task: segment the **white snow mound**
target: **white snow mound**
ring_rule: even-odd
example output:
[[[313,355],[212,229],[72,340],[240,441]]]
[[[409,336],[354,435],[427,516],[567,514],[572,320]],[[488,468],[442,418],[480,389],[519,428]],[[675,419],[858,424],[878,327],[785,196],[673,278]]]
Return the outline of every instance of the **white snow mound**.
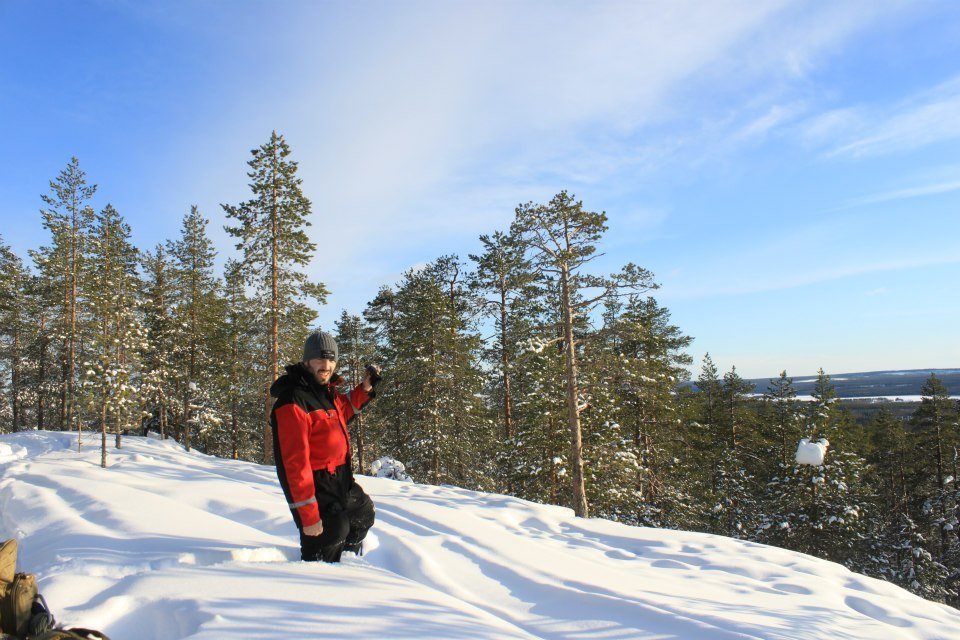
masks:
[[[41,591],[62,623],[99,629],[116,640],[348,638],[577,638],[759,638],[770,639],[951,638],[960,626],[959,611],[926,601],[892,585],[855,574],[838,565],[781,549],[704,534],[630,527],[603,520],[575,518],[569,509],[535,504],[510,497],[361,476],[357,478],[377,504],[377,520],[360,559],[348,553],[340,566],[300,562],[296,533],[272,467],[187,453],[170,441],[126,437],[122,450],[110,449],[108,469],[100,469],[100,451],[89,441],[78,454],[75,434],[32,432],[0,436],[5,456],[0,461],[0,536],[21,539],[20,567],[38,574]]]
[[[829,440],[822,438],[815,442],[811,442],[808,438],[802,438],[799,443],[796,454],[796,460],[797,464],[803,465],[822,466],[829,446]]]

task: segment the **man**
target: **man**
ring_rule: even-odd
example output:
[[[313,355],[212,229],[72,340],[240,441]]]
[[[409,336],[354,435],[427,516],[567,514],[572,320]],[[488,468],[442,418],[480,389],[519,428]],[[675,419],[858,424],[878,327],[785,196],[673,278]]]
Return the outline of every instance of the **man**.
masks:
[[[309,561],[339,562],[343,550],[360,554],[363,540],[375,519],[374,504],[353,478],[348,424],[375,394],[375,388],[380,379],[379,367],[370,365],[361,384],[345,395],[336,388],[343,380],[336,374],[338,351],[336,340],[327,332],[315,331],[305,340],[302,362],[286,366],[286,374],[277,379],[271,387],[271,394],[277,399],[271,413],[271,423],[278,478],[300,534],[302,560]]]

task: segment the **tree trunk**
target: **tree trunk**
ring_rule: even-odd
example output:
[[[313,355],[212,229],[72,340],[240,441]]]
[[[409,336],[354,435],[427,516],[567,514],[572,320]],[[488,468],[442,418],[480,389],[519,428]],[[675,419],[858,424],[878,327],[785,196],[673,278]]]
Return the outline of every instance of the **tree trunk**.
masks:
[[[40,342],[40,347],[38,360],[37,399],[37,428],[42,431],[45,425],[44,406],[46,399],[46,357],[47,353],[46,324],[47,320],[44,308],[45,306],[41,301],[40,308],[39,326],[40,332],[38,338]]]
[[[507,329],[507,310],[506,287],[503,277],[501,280],[501,355],[502,373],[504,388],[504,440],[507,441],[513,437],[512,414],[511,380],[509,372],[509,357],[507,347],[508,334]]]
[[[12,423],[14,432],[20,431],[22,418],[20,396],[20,332],[19,327],[14,327],[11,357],[11,389]]]
[[[182,404],[183,406],[179,428],[180,432],[180,441],[188,452],[190,449],[189,430],[190,410],[189,411],[190,401],[189,397],[190,393],[189,380],[184,388]]]
[[[570,460],[572,487],[572,504],[575,514],[579,517],[589,517],[589,510],[586,496],[582,452],[582,435],[579,414],[579,394],[575,345],[573,331],[573,314],[571,296],[569,289],[569,271],[565,265],[561,273],[561,298],[565,344],[565,357],[567,408],[567,415],[571,438],[570,447]]]
[[[278,244],[279,226],[277,206],[276,178],[273,182],[271,221],[271,318],[270,339],[271,343],[270,366],[270,378],[268,382],[265,404],[264,443],[264,464],[274,464],[274,456],[270,418],[272,406],[269,388],[279,376],[279,293]],[[276,177],[276,156],[272,174]]]
[[[78,269],[77,261],[78,247],[78,229],[74,221],[73,230],[73,236],[71,244],[71,288],[69,300],[70,306],[70,327],[68,335],[68,351],[67,364],[68,370],[67,375],[64,406],[65,418],[68,423],[73,416],[73,402],[75,367],[75,341],[76,335],[77,313]]]
[[[101,468],[107,468],[107,449],[106,445],[107,433],[107,426],[106,422],[107,410],[107,399],[106,390],[102,390],[102,395],[100,403],[101,438]]]
[[[357,451],[359,472],[363,473],[365,468],[364,455],[364,425],[363,414],[356,415],[357,431]]]

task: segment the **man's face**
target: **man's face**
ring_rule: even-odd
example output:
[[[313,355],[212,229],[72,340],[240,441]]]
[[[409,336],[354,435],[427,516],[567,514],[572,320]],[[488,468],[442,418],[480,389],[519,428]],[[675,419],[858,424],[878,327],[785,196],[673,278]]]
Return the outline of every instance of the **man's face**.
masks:
[[[308,370],[314,377],[317,382],[323,385],[328,384],[333,374],[336,370],[337,363],[334,359],[316,358],[307,361],[306,366]]]

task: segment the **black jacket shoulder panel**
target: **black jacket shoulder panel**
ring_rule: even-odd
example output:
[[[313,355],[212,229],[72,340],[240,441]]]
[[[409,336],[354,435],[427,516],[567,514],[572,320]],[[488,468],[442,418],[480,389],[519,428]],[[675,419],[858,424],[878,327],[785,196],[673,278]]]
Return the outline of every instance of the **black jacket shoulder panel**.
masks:
[[[332,399],[331,389],[322,387],[313,380],[311,374],[303,367],[302,363],[295,363],[286,366],[286,373],[278,378],[271,386],[270,392],[272,397],[276,398],[274,405],[274,410],[281,406],[292,403],[297,404],[308,413],[320,409],[330,410],[335,408]],[[339,382],[340,377],[335,374],[334,378]],[[330,383],[335,383],[333,378]]]

